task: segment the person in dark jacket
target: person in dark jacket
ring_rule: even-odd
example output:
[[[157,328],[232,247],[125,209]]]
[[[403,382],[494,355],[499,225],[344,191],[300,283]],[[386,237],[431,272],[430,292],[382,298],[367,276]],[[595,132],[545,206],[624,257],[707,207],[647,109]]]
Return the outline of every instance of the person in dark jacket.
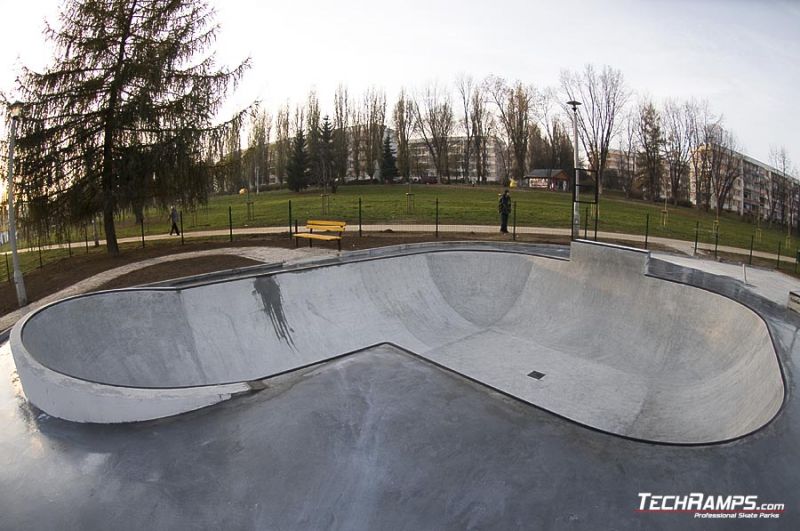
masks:
[[[512,209],[511,199],[507,188],[500,197],[499,201],[498,208],[501,218],[501,222],[500,233],[508,233],[508,219]]]
[[[178,224],[179,218],[179,214],[174,206],[173,206],[171,210],[169,218],[170,218],[172,225],[171,224],[170,235],[174,234],[180,235]]]

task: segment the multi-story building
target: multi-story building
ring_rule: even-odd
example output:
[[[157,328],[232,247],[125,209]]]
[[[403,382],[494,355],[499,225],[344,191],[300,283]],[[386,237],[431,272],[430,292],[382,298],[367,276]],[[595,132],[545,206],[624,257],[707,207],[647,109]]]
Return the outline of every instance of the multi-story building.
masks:
[[[796,198],[800,189],[800,182],[794,176],[786,174],[771,166],[738,152],[732,152],[726,154],[717,171],[733,178],[730,192],[725,199],[722,209],[748,217],[774,220],[780,223],[784,223],[784,218],[790,221],[797,215]],[[703,155],[704,147],[696,151],[695,156],[701,159],[692,164],[690,175],[690,201],[696,205],[698,200],[698,178],[708,171],[708,156]],[[709,195],[708,201],[710,208],[716,208],[716,197],[708,190],[703,191]],[[709,188],[711,184],[704,187]]]
[[[467,136],[453,136],[448,139],[447,154],[447,165],[450,179],[478,182],[478,159],[474,144],[471,150],[468,170],[465,166],[465,150],[467,143]],[[435,181],[439,178],[433,156],[423,138],[412,138],[409,143],[412,179],[423,182]],[[504,147],[501,141],[495,137],[490,137],[486,142],[484,175],[487,182],[501,182],[505,176]]]

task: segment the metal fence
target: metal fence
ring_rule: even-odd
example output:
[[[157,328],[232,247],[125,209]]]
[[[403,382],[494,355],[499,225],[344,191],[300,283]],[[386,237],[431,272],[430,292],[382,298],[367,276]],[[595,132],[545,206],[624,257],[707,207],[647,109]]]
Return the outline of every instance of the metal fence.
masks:
[[[224,198],[218,198],[213,207],[206,206],[180,213],[181,236],[171,240],[174,245],[183,245],[188,237],[226,238],[231,242],[247,234],[269,234],[290,237],[309,220],[328,219],[347,222],[348,227],[345,238],[357,238],[372,233],[390,233],[399,237],[409,234],[434,238],[465,238],[522,241],[550,241],[564,243],[570,239],[572,230],[572,204],[568,201],[544,205],[531,198],[514,201],[509,221],[509,234],[501,234],[496,200],[489,194],[483,199],[461,203],[455,200],[407,193],[400,196],[368,199],[351,195],[306,194],[302,200],[291,199],[263,202],[233,196],[225,209]],[[755,227],[751,234],[727,234],[718,222],[704,223],[697,221],[690,227],[685,219],[670,219],[669,210],[655,208],[641,216],[622,215],[604,212],[602,204],[582,206],[579,238],[618,243],[648,249],[670,249],[690,254],[699,253],[716,258],[738,255],[739,260],[752,265],[770,266],[790,272],[796,272],[800,240]],[[24,238],[20,243],[23,271],[29,271],[80,253],[105,252],[94,243],[104,239],[102,223],[72,228],[58,235]],[[118,236],[122,243],[144,247],[167,236],[170,226],[165,211],[150,210],[137,225],[130,216],[120,216]],[[5,252],[6,268],[0,267],[0,280],[10,281],[10,259]]]

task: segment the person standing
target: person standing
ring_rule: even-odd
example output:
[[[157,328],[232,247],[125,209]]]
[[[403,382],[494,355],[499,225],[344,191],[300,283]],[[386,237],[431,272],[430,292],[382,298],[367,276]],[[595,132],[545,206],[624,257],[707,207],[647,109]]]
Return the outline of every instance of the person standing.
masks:
[[[499,200],[498,208],[501,218],[501,222],[500,233],[508,233],[508,219],[512,209],[511,200],[508,189],[505,189]]]
[[[173,206],[170,213],[171,227],[170,231],[170,235],[173,235],[173,231],[176,235],[180,235],[178,224],[179,218],[179,214],[174,206]]]

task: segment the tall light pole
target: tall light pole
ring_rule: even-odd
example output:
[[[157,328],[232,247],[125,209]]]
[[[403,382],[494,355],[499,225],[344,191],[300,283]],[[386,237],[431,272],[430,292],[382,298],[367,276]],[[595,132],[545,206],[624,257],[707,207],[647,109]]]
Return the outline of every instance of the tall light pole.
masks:
[[[9,241],[12,255],[13,275],[19,307],[25,307],[28,302],[23,277],[20,268],[17,249],[16,230],[16,220],[15,218],[13,178],[14,174],[14,151],[17,122],[21,117],[23,108],[23,104],[19,102],[10,104],[8,109],[11,120],[11,124],[9,137],[8,158],[8,183],[7,187],[8,201],[8,214],[9,220],[8,224],[9,236]]]
[[[573,100],[566,103],[572,107],[573,113],[574,162],[575,176],[573,196],[573,212],[572,239],[576,239],[580,233],[580,214],[578,201],[579,172],[578,137],[578,130],[577,107],[581,105],[581,102]]]

